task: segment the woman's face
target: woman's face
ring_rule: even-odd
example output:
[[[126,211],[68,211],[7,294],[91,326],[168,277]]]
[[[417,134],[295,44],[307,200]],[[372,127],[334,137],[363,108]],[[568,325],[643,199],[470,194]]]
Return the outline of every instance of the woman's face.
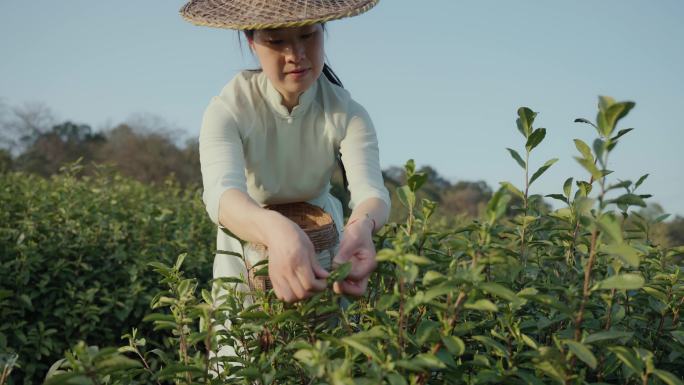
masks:
[[[297,105],[299,96],[311,86],[321,74],[324,62],[323,29],[320,24],[290,28],[263,30],[256,30],[249,44],[259,60],[263,71],[282,96],[287,107],[291,108]]]

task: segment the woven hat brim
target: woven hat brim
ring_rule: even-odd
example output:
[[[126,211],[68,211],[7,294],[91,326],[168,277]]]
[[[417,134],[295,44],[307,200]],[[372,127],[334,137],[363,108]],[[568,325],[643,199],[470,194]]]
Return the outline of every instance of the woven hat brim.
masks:
[[[231,1],[203,0],[191,0],[180,9],[181,16],[186,20],[196,25],[239,30],[252,30],[297,27],[326,22],[362,14],[375,6],[380,0],[351,0],[335,3],[332,7],[324,8],[313,7],[306,9],[306,16],[285,15],[273,12],[273,7],[267,5],[262,9],[257,9],[247,13],[241,12],[240,9],[249,8],[252,2],[235,0]],[[243,7],[238,3],[244,3]],[[230,6],[225,4],[230,2]]]

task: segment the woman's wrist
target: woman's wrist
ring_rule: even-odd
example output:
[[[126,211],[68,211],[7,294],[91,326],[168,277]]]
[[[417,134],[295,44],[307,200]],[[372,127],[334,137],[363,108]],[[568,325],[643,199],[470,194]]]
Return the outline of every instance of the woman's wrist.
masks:
[[[347,228],[353,225],[362,225],[366,228],[368,228],[371,232],[371,234],[375,232],[376,224],[375,220],[367,214],[363,216],[357,217],[349,221],[345,227],[346,228]]]
[[[270,244],[273,236],[277,236],[280,231],[288,225],[290,225],[290,220],[275,210],[262,209],[257,217],[259,232],[260,243],[267,246]]]

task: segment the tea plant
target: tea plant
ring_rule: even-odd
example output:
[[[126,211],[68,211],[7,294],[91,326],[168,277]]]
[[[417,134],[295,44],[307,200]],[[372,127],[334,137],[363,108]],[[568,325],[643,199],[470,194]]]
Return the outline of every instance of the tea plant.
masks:
[[[156,277],[148,272],[147,264],[152,261],[172,262],[177,254],[184,251],[192,251],[193,257],[187,264],[188,272],[202,279],[210,278],[215,228],[204,212],[197,189],[183,189],[170,179],[164,186],[153,187],[126,179],[101,166],[97,175],[81,177],[80,163],[65,168],[61,174],[48,179],[18,172],[0,173],[0,328],[0,356],[6,352],[19,357],[12,363],[12,373],[6,377],[9,384],[36,384],[43,378],[51,363],[64,356],[64,351],[82,339],[101,346],[118,345],[121,334],[139,325],[149,339],[157,338],[150,334],[152,325],[141,324],[154,294],[163,288]],[[0,372],[3,367],[0,357]]]
[[[173,265],[153,264],[167,288],[151,302],[155,312],[145,318],[167,334],[163,344],[152,345],[134,331],[125,337],[129,344],[115,351],[78,346],[56,365],[46,384],[65,384],[77,377],[84,383],[119,384],[151,383],[202,384],[583,384],[683,384],[684,369],[684,329],[679,316],[684,303],[684,275],[681,271],[682,248],[665,248],[652,242],[645,218],[634,218],[632,208],[643,207],[649,196],[638,192],[646,177],[633,181],[614,179],[608,160],[620,141],[631,129],[618,130],[618,124],[635,105],[601,96],[596,122],[578,118],[577,122],[594,126],[598,134],[591,146],[577,139],[578,159],[588,176],[566,180],[560,193],[546,195],[565,204],[555,211],[545,207],[542,196],[530,194],[530,188],[557,160],[548,160],[532,173],[533,150],[543,143],[547,130],[534,127],[536,115],[530,108],[518,109],[517,128],[524,137],[524,156],[514,149],[507,149],[521,169],[521,188],[508,181],[492,196],[482,217],[455,228],[441,228],[430,223],[437,204],[425,198],[418,202],[416,196],[427,176],[415,171],[413,160],[406,163],[406,184],[397,190],[397,197],[408,212],[406,222],[388,224],[376,237],[379,265],[366,295],[341,307],[341,297],[326,291],[293,306],[275,300],[273,293],[257,293],[251,298],[237,287],[245,282],[236,278],[213,281],[212,290],[198,290],[198,280],[185,278],[182,271],[183,255]],[[229,347],[236,352],[231,356],[215,355],[219,347]],[[333,279],[342,279],[347,271],[338,271]]]

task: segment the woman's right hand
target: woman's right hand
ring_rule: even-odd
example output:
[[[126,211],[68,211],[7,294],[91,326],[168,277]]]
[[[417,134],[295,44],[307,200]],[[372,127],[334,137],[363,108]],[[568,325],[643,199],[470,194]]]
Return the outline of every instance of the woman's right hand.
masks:
[[[327,288],[326,278],[330,275],[318,262],[313,245],[307,235],[299,226],[287,218],[278,214],[268,223],[268,237],[266,242],[269,258],[269,276],[277,298],[290,303],[305,299]]]

